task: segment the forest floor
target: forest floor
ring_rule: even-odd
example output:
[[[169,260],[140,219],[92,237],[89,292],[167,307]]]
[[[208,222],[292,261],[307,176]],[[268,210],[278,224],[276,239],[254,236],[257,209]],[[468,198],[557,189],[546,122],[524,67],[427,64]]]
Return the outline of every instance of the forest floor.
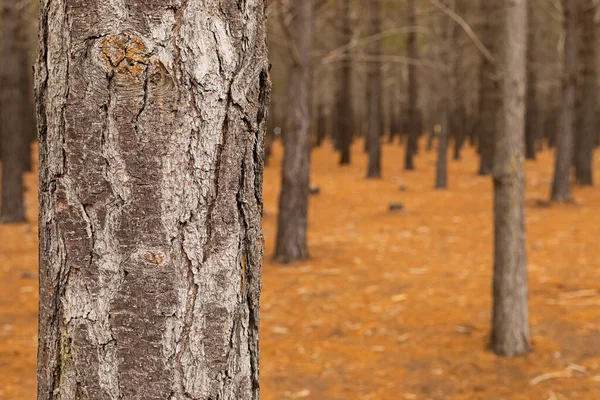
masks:
[[[341,168],[329,144],[314,151],[312,181],[322,192],[310,199],[310,260],[285,267],[271,261],[274,245],[281,150],[278,144],[266,170],[264,187],[266,255],[264,267],[261,318],[261,397],[265,400],[293,399],[340,400],[352,399],[559,400],[569,399],[600,400],[600,255],[600,188],[574,188],[575,204],[547,206],[553,161],[551,151],[541,153],[537,162],[527,162],[527,189],[526,200],[530,311],[533,353],[518,359],[501,359],[487,350],[490,321],[492,257],[492,180],[476,176],[478,159],[472,149],[465,149],[462,161],[449,161],[449,190],[433,190],[435,153],[422,151],[416,160],[416,172],[403,172],[403,149],[397,145],[384,145],[383,180],[365,180],[366,159],[360,141],[353,148],[353,165]],[[35,174],[27,175],[29,224],[0,226],[0,400],[35,399],[37,298],[37,251]],[[404,211],[387,211],[392,202],[404,203]],[[596,157],[595,175],[600,180],[600,157]]]

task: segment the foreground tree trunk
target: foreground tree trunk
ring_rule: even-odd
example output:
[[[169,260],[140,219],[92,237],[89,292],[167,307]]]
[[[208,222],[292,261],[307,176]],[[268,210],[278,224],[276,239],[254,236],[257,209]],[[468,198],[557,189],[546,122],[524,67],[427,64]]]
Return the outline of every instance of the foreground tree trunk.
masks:
[[[418,141],[421,128],[421,117],[418,106],[418,85],[417,64],[411,63],[407,66],[408,72],[408,76],[407,83],[408,87],[407,124],[407,144],[405,148],[405,170],[414,170],[414,157],[417,151]],[[407,7],[407,21],[409,28],[407,35],[407,55],[410,60],[417,61],[419,56],[417,44],[416,30],[417,26],[416,9],[415,0],[408,0]]]
[[[537,97],[537,75],[536,46],[537,41],[535,28],[536,24],[536,19],[534,18],[535,6],[531,0],[527,0],[528,10],[528,24],[529,26],[527,38],[527,94],[525,132],[526,158],[532,160],[536,160],[536,145],[539,138],[539,134],[541,126],[540,110]]]
[[[368,122],[367,143],[368,159],[367,178],[381,178],[381,137],[383,133],[383,88],[381,64],[376,62],[368,64],[367,89],[367,103]],[[369,36],[375,36],[381,34],[381,5],[380,0],[368,0]],[[368,52],[371,57],[376,58],[381,55],[381,40],[375,40],[368,44]]]
[[[480,71],[479,121],[478,125],[479,135],[479,146],[480,158],[479,175],[490,175],[493,169],[494,147],[499,115],[500,96],[496,64],[491,60],[486,57],[482,56]],[[498,27],[500,23],[498,17],[502,12],[501,10],[502,2],[497,0],[492,1],[488,0],[480,0],[481,9],[484,20],[484,25],[481,37],[482,41],[485,46],[495,58],[497,52],[498,44]]]
[[[312,17],[313,13],[313,0],[292,3],[294,18],[291,25],[291,44],[295,57],[290,72],[288,100],[289,104],[288,127],[283,136],[284,154],[282,165],[282,182],[280,195],[275,256],[276,261],[285,263],[308,258],[307,237],[311,138],[311,53],[313,37]]]
[[[269,87],[264,0],[251,0],[229,6],[218,0],[189,0],[179,7],[162,2],[112,3],[112,8],[99,1],[41,1],[40,53],[36,70],[36,89],[40,142],[39,200],[40,286],[38,375],[38,400],[119,399],[259,399],[259,350],[258,345],[260,274],[263,245],[261,230],[264,125],[268,107]]]
[[[562,92],[562,105],[560,113],[559,128],[556,140],[556,149],[554,175],[551,196],[551,200],[555,202],[568,202],[572,200],[570,189],[570,179],[573,154],[574,129],[575,107],[578,67],[577,13],[579,9],[578,4],[579,0],[564,0],[565,28],[563,85]]]
[[[526,69],[527,0],[511,0],[505,2],[503,53],[500,60],[503,71],[502,87],[503,97],[501,112],[500,129],[496,138],[496,150],[494,164],[494,248],[493,307],[491,346],[494,352],[502,356],[517,356],[530,351],[527,294],[527,274],[525,240],[524,196],[525,186],[524,168]]]
[[[0,6],[1,12],[0,30],[3,34],[0,43],[0,79],[2,86],[0,92],[0,122],[1,130],[0,134],[2,167],[0,209],[0,223],[15,223],[25,221],[23,178],[26,165],[25,159],[31,155],[27,152],[29,137],[23,107],[27,102],[26,93],[23,89],[23,77],[26,73],[21,62],[27,50],[22,40],[25,28],[21,7],[17,1],[3,1]]]
[[[578,138],[575,157],[575,172],[577,183],[583,185],[593,185],[593,156],[596,139],[598,134],[596,117],[598,89],[597,58],[597,48],[598,44],[595,19],[598,6],[596,0],[584,0],[579,14],[580,16],[582,36],[581,61],[583,72],[583,80],[581,84],[581,103],[579,108],[578,129],[576,134]]]
[[[338,89],[336,103],[337,108],[336,113],[336,135],[338,135],[339,141],[340,159],[339,161],[340,165],[348,165],[351,161],[351,146],[353,134],[353,124],[354,126],[351,98],[351,87],[352,65],[350,57],[350,50],[347,46],[343,53],[343,58],[340,64],[340,72],[338,76]],[[341,26],[340,45],[345,46],[349,45],[352,39],[352,30],[350,18],[350,13],[351,7],[350,0],[340,0],[340,21]]]

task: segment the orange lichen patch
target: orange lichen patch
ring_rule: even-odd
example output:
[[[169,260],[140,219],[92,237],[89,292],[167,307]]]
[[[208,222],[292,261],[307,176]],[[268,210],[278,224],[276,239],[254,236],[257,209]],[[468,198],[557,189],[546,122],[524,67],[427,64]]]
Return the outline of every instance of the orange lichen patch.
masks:
[[[135,78],[139,78],[143,73],[149,62],[149,53],[144,43],[139,37],[126,35],[125,34],[109,36],[103,40],[100,46],[103,58],[106,63],[107,68],[121,74],[128,74]]]

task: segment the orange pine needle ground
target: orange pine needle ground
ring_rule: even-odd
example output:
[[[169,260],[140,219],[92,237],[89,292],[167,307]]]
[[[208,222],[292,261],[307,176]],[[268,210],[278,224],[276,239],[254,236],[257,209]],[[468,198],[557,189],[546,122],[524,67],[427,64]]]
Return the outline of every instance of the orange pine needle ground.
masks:
[[[397,145],[384,145],[383,180],[365,180],[366,160],[361,142],[355,143],[352,166],[340,168],[329,144],[313,152],[313,184],[321,187],[321,193],[310,200],[310,261],[283,267],[270,262],[274,246],[281,149],[278,143],[266,171],[264,188],[266,255],[264,267],[261,318],[261,393],[264,400],[301,398],[323,400],[369,399],[514,400],[558,398],[600,400],[600,259],[597,242],[600,237],[600,188],[574,188],[575,204],[540,206],[548,198],[553,160],[550,150],[541,154],[537,162],[527,162],[527,217],[531,323],[534,352],[522,359],[501,359],[486,350],[490,320],[492,252],[492,180],[476,176],[477,158],[472,150],[465,149],[462,162],[449,161],[449,190],[433,190],[435,153],[422,151],[416,159],[416,172],[403,172],[403,149]],[[0,227],[0,399],[35,399],[37,282],[36,177],[27,175],[29,224]],[[402,202],[406,210],[392,213],[387,209],[392,202]],[[597,156],[595,175],[600,178],[600,161]]]

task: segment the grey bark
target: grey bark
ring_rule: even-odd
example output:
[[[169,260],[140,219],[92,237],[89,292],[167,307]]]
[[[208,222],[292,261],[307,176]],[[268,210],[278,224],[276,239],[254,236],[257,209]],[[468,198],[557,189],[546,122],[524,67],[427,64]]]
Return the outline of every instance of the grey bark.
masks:
[[[536,8],[532,0],[527,0],[528,10],[528,22],[529,26],[527,38],[527,93],[525,138],[526,148],[526,158],[532,160],[536,160],[536,145],[540,135],[541,123],[541,119],[540,110],[537,97],[537,72],[536,45],[537,41],[536,32],[536,19],[534,15]]]
[[[382,68],[380,63],[371,63],[368,65],[367,88],[367,109],[368,129],[366,142],[367,142],[368,157],[367,178],[381,178],[381,138],[383,131],[383,85]],[[381,33],[381,0],[368,0],[368,4],[369,36],[375,36]],[[376,58],[381,55],[381,41],[377,40],[369,43],[367,51],[370,56]]]
[[[354,120],[351,99],[351,89],[352,65],[350,57],[350,50],[346,47],[342,61],[340,61],[340,71],[338,77],[338,90],[336,100],[336,134],[338,138],[338,145],[340,152],[340,165],[348,165],[351,161],[351,148]],[[350,16],[351,5],[349,0],[340,0],[340,22],[341,26],[340,39],[340,46],[346,46],[352,41],[352,30]]]
[[[39,196],[40,290],[37,400],[122,399],[156,400],[211,399],[259,399],[259,352],[258,341],[260,276],[263,242],[261,230],[264,129],[270,90],[266,44],[266,4],[263,0],[231,1],[206,0],[129,2],[115,1],[41,0],[40,49],[36,70],[36,93],[40,147]]]
[[[307,235],[311,137],[312,128],[311,107],[311,56],[313,37],[313,0],[308,0],[292,3],[292,12],[294,16],[290,27],[292,51],[294,58],[290,73],[288,99],[289,106],[288,121],[288,128],[283,136],[284,154],[282,165],[282,182],[280,195],[275,255],[275,260],[282,263],[287,263],[308,258]]]
[[[562,106],[560,112],[558,133],[556,139],[556,149],[554,173],[551,195],[551,200],[555,202],[568,202],[572,200],[570,189],[570,179],[573,154],[575,106],[578,70],[578,50],[577,19],[580,0],[564,0],[564,21],[565,25],[564,62],[562,93]]]
[[[490,175],[493,169],[494,147],[499,115],[500,99],[499,85],[496,67],[495,63],[483,56],[480,68],[479,121],[478,125],[479,135],[479,146],[480,158],[479,175]],[[483,30],[481,34],[481,39],[486,48],[494,55],[497,53],[500,20],[502,1],[480,0],[480,6],[484,20]]]
[[[580,87],[580,96],[581,102],[579,106],[578,127],[576,134],[578,138],[575,157],[575,173],[577,183],[583,185],[593,185],[593,157],[596,138],[598,134],[596,117],[597,109],[598,85],[597,80],[598,76],[597,69],[597,48],[598,44],[595,19],[598,3],[594,0],[583,0],[580,15],[582,40],[581,41],[581,61],[583,77]]]
[[[509,0],[504,3],[504,39],[500,65],[502,73],[502,85],[503,101],[501,107],[500,129],[496,137],[493,179],[494,183],[494,245],[493,308],[491,346],[494,352],[502,356],[518,356],[530,351],[527,297],[527,275],[525,239],[524,193],[525,189],[524,163],[525,131],[526,59],[527,9],[526,0]]]
[[[414,170],[414,157],[417,151],[418,142],[418,138],[421,133],[421,116],[418,106],[418,82],[417,65],[412,63],[407,66],[408,71],[407,88],[408,101],[407,108],[407,143],[405,149],[405,170]],[[410,60],[418,60],[419,54],[417,44],[416,29],[409,29],[407,36],[407,55]],[[417,26],[417,21],[415,0],[408,0],[407,5],[407,22],[408,26],[413,28]]]
[[[0,223],[15,223],[25,221],[23,178],[26,165],[25,159],[30,156],[28,149],[27,121],[23,118],[25,114],[23,108],[27,102],[26,93],[23,87],[23,78],[25,74],[21,62],[27,49],[23,41],[25,28],[22,9],[18,2],[10,1],[2,1],[0,8],[1,12],[0,31],[2,35],[0,42],[0,81],[2,85],[0,92],[0,131],[2,170],[1,183],[0,214]]]

